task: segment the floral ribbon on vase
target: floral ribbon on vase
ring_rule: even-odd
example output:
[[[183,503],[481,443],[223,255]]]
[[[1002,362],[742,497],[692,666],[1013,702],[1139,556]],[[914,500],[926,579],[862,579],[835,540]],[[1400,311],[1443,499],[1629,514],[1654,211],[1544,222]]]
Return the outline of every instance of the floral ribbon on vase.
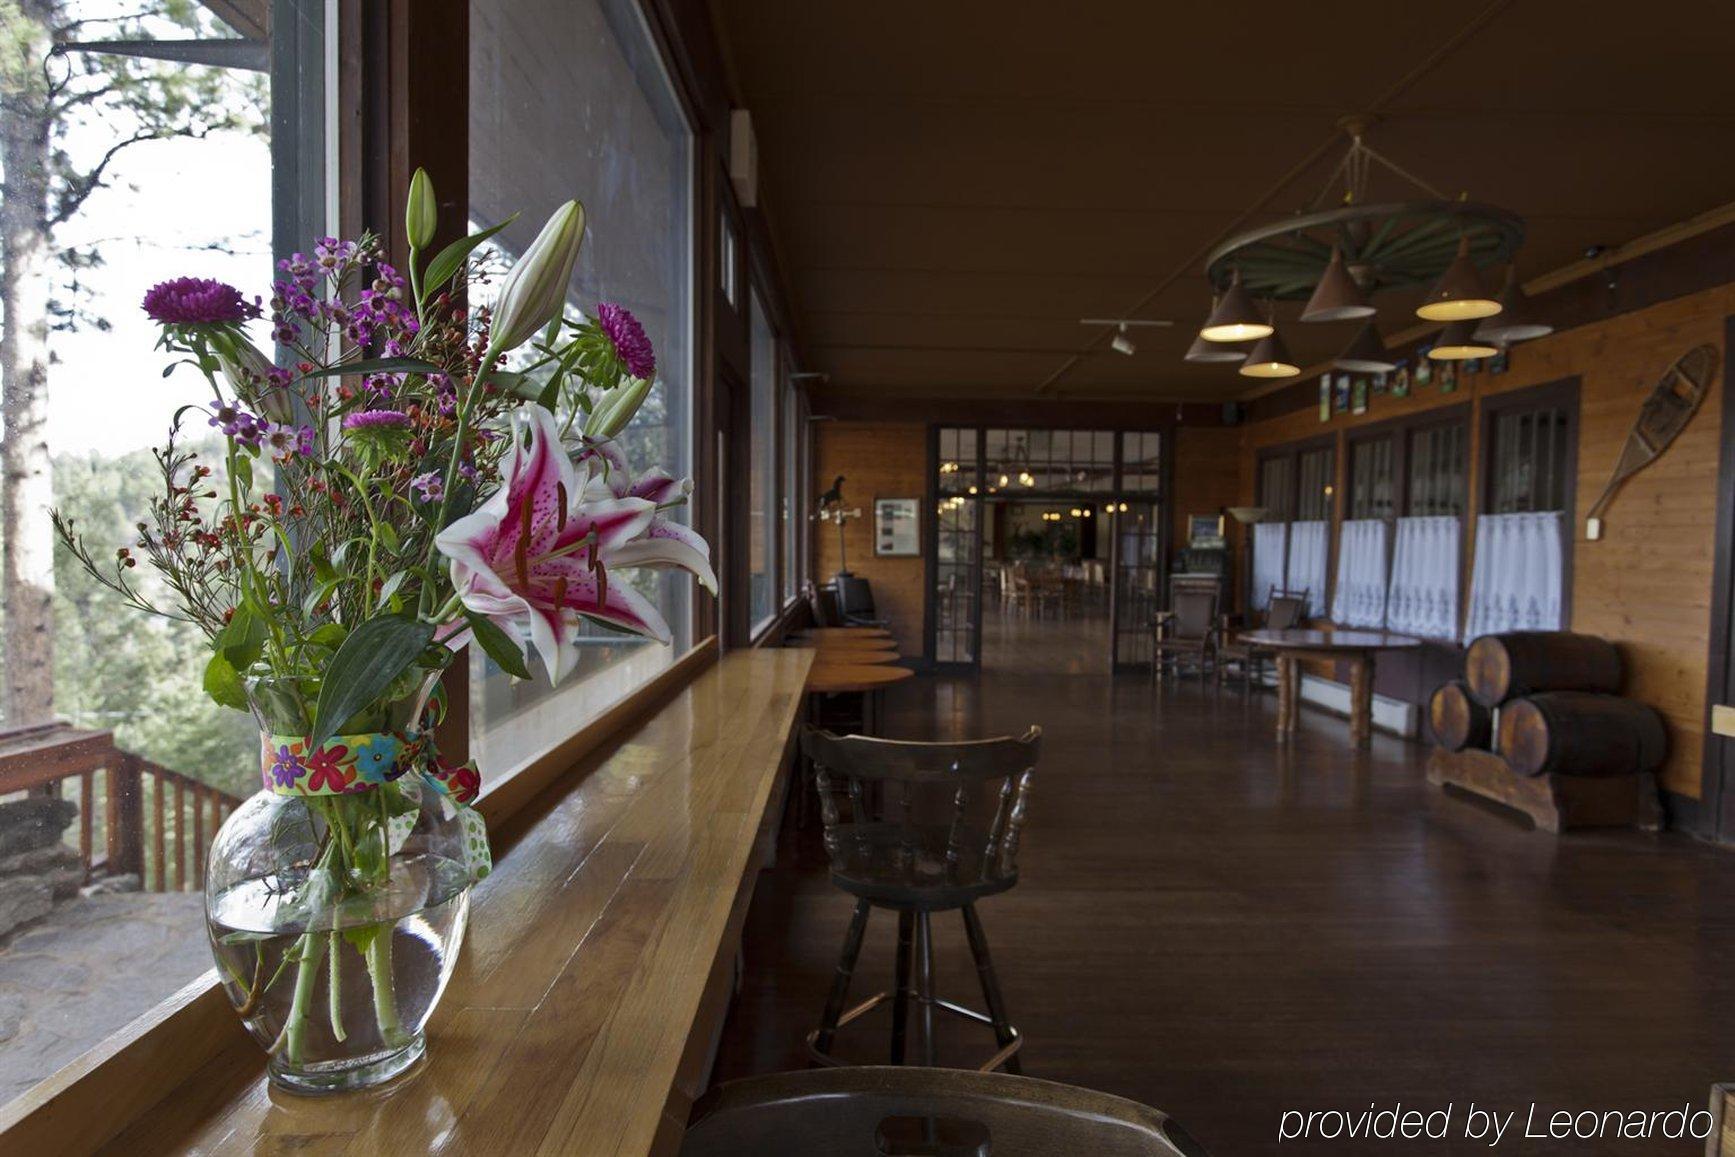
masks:
[[[446,712],[445,690],[437,686],[423,712],[418,729],[401,732],[378,732],[336,735],[310,753],[306,736],[269,734],[262,741],[262,778],[265,788],[277,795],[309,797],[357,794],[402,780],[400,787],[413,797],[419,797],[419,784],[425,783],[452,801],[464,829],[464,862],[473,883],[492,871],[484,818],[471,806],[479,793],[480,775],[474,760],[455,765],[441,758],[434,744],[433,731]],[[389,837],[393,852],[403,844],[413,826],[413,815],[393,817]],[[403,780],[413,770],[420,775]]]

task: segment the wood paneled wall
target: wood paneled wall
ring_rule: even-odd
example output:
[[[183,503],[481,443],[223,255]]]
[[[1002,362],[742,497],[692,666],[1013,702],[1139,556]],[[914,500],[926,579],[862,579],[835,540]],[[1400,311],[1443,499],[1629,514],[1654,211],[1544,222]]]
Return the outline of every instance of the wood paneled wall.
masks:
[[[1240,505],[1240,456],[1244,430],[1236,427],[1183,425],[1175,429],[1172,436],[1171,515],[1171,541],[1178,550],[1187,544],[1187,518],[1192,515],[1220,513],[1226,506]],[[1225,514],[1225,535],[1235,559],[1234,582],[1241,583],[1239,556],[1243,534],[1241,527]]]
[[[1581,380],[1578,471],[1572,526],[1574,559],[1570,627],[1619,641],[1628,661],[1627,693],[1658,708],[1669,724],[1671,751],[1660,777],[1664,788],[1695,799],[1700,796],[1719,448],[1722,420],[1721,377],[1693,421],[1664,456],[1626,484],[1606,513],[1604,537],[1595,543],[1584,539],[1583,514],[1599,495],[1641,402],[1671,361],[1697,343],[1711,343],[1723,352],[1725,318],[1735,311],[1735,284],[1707,290],[1514,347],[1507,373],[1463,376],[1456,392],[1442,395],[1432,384],[1404,398],[1374,397],[1365,416],[1338,415],[1322,425],[1313,406],[1245,426],[1240,457],[1240,501],[1252,503],[1258,448],[1331,432],[1339,434],[1339,464],[1344,461],[1342,431],[1437,407],[1472,402],[1476,411],[1470,424],[1472,513],[1465,540],[1474,540],[1474,512],[1480,489],[1480,400],[1485,397],[1574,376]],[[1341,519],[1345,496],[1340,470],[1336,517]],[[1465,572],[1462,596],[1467,600],[1469,573]]]
[[[911,657],[923,655],[924,594],[927,580],[924,558],[876,558],[873,548],[873,503],[876,498],[920,498],[924,535],[933,512],[926,505],[927,426],[918,422],[815,422],[811,495],[824,494],[838,475],[844,475],[845,508],[861,509],[862,518],[846,520],[844,536],[849,570],[871,582],[879,615],[889,620],[901,654]],[[823,583],[840,569],[837,526],[817,523],[810,528],[815,555],[814,580]]]

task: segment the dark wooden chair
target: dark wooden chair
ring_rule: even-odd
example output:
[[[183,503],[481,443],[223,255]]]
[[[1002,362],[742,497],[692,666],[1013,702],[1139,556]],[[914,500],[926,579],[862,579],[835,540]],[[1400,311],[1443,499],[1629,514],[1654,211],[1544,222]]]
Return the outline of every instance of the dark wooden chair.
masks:
[[[1178,670],[1180,659],[1191,656],[1202,676],[1215,657],[1218,597],[1214,590],[1195,588],[1177,588],[1171,594],[1171,609],[1158,616],[1153,628],[1153,662],[1158,676],[1173,667]]]
[[[710,1091],[696,1104],[680,1151],[682,1157],[1121,1157],[1208,1157],[1205,1149],[1166,1114],[1142,1104],[1097,1091],[1004,1073],[892,1067],[850,1067],[767,1074],[726,1083]]]
[[[1022,737],[943,743],[897,741],[804,729],[802,750],[813,765],[833,883],[857,899],[820,1025],[806,1037],[810,1056],[827,1065],[842,1064],[831,1053],[837,1030],[883,1003],[892,1002],[891,1063],[904,1064],[909,1007],[916,1003],[921,1017],[923,1064],[935,1065],[934,1010],[938,1009],[992,1026],[998,1049],[980,1068],[1019,1071],[1020,1034],[1009,1022],[976,906],[978,899],[1008,890],[1017,883],[1017,855],[1041,738],[1034,726]],[[983,990],[985,1013],[934,996],[931,913],[959,909]],[[877,907],[898,912],[898,945],[895,993],[880,992],[846,1011],[844,1005],[871,911]]]
[[[844,626],[889,627],[889,621],[879,617],[869,580],[852,575],[838,574],[833,581],[838,614]]]
[[[1217,659],[1217,675],[1220,684],[1229,665],[1240,665],[1244,688],[1251,688],[1256,677],[1263,678],[1264,664],[1275,659],[1274,651],[1245,642],[1233,634],[1231,624],[1225,619]],[[1274,586],[1269,589],[1267,604],[1260,627],[1271,630],[1289,630],[1306,625],[1310,593],[1306,588],[1296,592],[1281,591]]]
[[[839,612],[833,592],[818,586],[810,580],[803,583],[803,593],[809,607],[815,626],[821,628],[838,628],[846,625]]]

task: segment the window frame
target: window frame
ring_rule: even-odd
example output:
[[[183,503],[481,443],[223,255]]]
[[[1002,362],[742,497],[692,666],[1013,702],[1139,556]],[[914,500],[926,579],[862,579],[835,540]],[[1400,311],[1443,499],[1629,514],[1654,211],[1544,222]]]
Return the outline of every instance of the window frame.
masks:
[[[1282,519],[1268,518],[1262,521],[1281,522],[1287,526],[1300,521],[1321,521],[1301,518],[1300,467],[1303,456],[1326,451],[1331,455],[1328,477],[1327,509],[1323,520],[1328,524],[1327,545],[1326,586],[1321,595],[1321,605],[1329,607],[1335,585],[1337,554],[1336,530],[1342,520],[1343,496],[1341,482],[1346,455],[1340,450],[1338,436],[1335,432],[1262,447],[1256,452],[1254,480],[1256,506],[1264,503],[1266,471],[1276,464],[1283,472],[1286,484],[1283,492],[1286,505]],[[1282,572],[1287,587],[1292,534],[1286,533],[1284,537]],[[1250,558],[1246,567],[1246,606],[1253,606],[1252,568]]]
[[[1477,472],[1474,488],[1475,517],[1492,512],[1495,483],[1492,457],[1496,451],[1494,431],[1501,418],[1519,410],[1560,409],[1566,416],[1565,451],[1562,457],[1562,511],[1563,515],[1561,612],[1563,624],[1571,625],[1578,494],[1578,459],[1580,434],[1582,379],[1577,375],[1481,398],[1477,430],[1478,440],[1473,456]]]

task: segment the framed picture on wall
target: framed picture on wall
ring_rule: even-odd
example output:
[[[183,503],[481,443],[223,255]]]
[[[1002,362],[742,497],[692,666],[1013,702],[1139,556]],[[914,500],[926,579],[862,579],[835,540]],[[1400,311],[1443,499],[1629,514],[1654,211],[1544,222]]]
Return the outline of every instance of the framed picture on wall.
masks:
[[[1188,546],[1195,548],[1221,548],[1224,544],[1224,529],[1223,516],[1219,514],[1200,514],[1188,516],[1187,522],[1188,532]]]
[[[915,557],[921,554],[919,515],[920,503],[917,498],[875,498],[874,505],[875,556],[880,557]]]

